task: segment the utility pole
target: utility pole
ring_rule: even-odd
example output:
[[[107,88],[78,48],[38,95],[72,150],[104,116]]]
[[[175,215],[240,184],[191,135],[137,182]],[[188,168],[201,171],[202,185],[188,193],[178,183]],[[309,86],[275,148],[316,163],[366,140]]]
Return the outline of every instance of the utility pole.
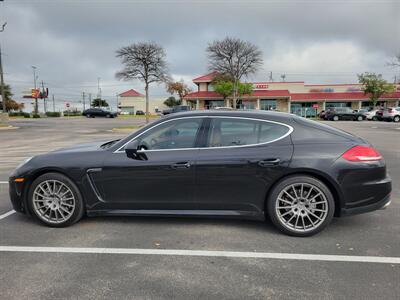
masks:
[[[272,71],[270,72],[269,81],[272,82],[273,82],[273,78]]]
[[[42,95],[44,111],[46,114],[47,109],[46,102],[46,93],[44,87],[44,83],[42,79],[41,83],[42,89]]]
[[[87,109],[85,107],[85,92],[82,92],[83,107],[83,110]]]
[[[119,106],[118,99],[119,95],[117,92],[116,97],[116,112],[118,112],[118,104]]]
[[[2,60],[1,45],[0,48],[0,80],[1,88],[2,104],[2,108],[3,112],[6,112],[6,106],[5,89],[4,78],[3,73]],[[2,29],[1,27],[0,32],[3,32],[7,23],[5,23],[2,25]]]
[[[100,77],[96,78],[98,79],[98,91],[97,98],[100,99],[101,99],[101,94],[100,81]]]
[[[53,93],[52,95],[53,108],[53,112],[55,112],[55,98]]]
[[[91,93],[89,93],[89,105],[90,109],[92,106],[92,102],[91,97],[92,99]]]
[[[34,87],[35,91],[37,87],[36,84],[37,77],[36,74],[36,66],[32,66],[33,72],[34,83]],[[37,97],[35,97],[35,101],[34,112],[36,114],[38,114],[38,102]]]

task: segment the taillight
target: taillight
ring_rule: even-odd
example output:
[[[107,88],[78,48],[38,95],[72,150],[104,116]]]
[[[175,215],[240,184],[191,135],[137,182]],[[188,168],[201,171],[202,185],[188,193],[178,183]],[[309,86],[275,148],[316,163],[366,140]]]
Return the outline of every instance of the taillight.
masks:
[[[364,162],[381,160],[383,158],[382,157],[378,151],[371,147],[358,145],[352,148],[346,151],[346,152],[342,154],[342,158],[352,162]]]

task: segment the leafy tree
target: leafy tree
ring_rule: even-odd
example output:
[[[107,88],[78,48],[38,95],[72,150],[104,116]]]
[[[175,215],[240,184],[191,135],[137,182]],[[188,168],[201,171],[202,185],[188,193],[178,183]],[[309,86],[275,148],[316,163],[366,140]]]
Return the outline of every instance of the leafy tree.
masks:
[[[363,85],[362,91],[363,90],[365,95],[368,95],[374,106],[375,106],[380,97],[386,93],[394,92],[395,86],[383,79],[381,74],[370,73],[366,72],[358,75],[359,82]]]
[[[389,66],[396,67],[400,67],[400,53],[396,55],[391,62],[388,63]]]
[[[11,91],[11,89],[10,85],[5,84],[4,87],[4,93],[6,106],[5,111],[9,110],[8,109],[7,106],[8,108],[7,102],[12,99],[11,98],[13,95]],[[0,101],[1,105],[0,106],[1,109],[3,109],[3,105],[2,101]],[[0,96],[2,93],[2,86],[0,86]]]
[[[176,98],[172,96],[168,98],[164,101],[164,104],[169,107],[175,107],[173,106],[181,105],[182,101],[180,99],[176,99]]]
[[[221,74],[228,76],[232,79],[233,85],[233,100],[236,101],[238,95],[240,82],[242,78],[256,73],[263,63],[262,55],[262,51],[255,45],[237,38],[226,37],[224,40],[216,40],[209,44],[206,50],[208,55],[209,67],[210,71],[216,71]]]
[[[106,100],[98,98],[96,98],[92,100],[91,106],[94,107],[109,107],[109,105]]]
[[[146,122],[149,122],[149,85],[154,82],[158,83],[163,82],[167,82],[169,79],[165,52],[163,48],[157,44],[152,42],[139,42],[119,49],[116,56],[121,59],[124,68],[120,71],[116,73],[116,77],[123,80],[127,80],[138,79],[144,82],[145,86],[146,104]]]
[[[183,102],[184,98],[187,94],[191,92],[191,89],[181,80],[182,81],[177,81],[175,82],[171,81],[167,82],[166,86],[167,88],[167,92],[171,94],[172,95],[176,93],[179,97],[181,103]]]
[[[236,84],[234,82],[231,77],[224,75],[220,75],[215,78],[212,82],[213,87],[215,92],[219,94],[223,97],[224,101],[229,97],[233,97],[235,92],[234,90],[236,85],[237,88],[237,92],[236,93],[237,97],[235,101],[235,107],[236,107],[241,97],[246,94],[251,95],[253,91],[253,87],[252,84],[246,83],[236,82]]]
[[[11,99],[8,99],[6,102],[6,111],[22,111],[24,107],[24,103],[19,103]]]

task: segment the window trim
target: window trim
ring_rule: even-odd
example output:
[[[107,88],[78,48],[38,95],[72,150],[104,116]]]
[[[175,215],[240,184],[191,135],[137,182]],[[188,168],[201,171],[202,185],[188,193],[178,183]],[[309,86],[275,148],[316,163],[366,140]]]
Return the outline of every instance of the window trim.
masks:
[[[204,134],[206,130],[202,130],[204,123],[207,119],[220,118],[250,120],[276,124],[284,126],[290,129],[284,135],[271,141],[260,143],[244,145],[225,146],[213,147],[199,147],[187,148],[165,149],[142,150],[138,150],[138,153],[159,152],[168,151],[191,150],[218,149],[251,147],[269,144],[285,138],[290,135],[294,131],[293,127],[284,123],[274,121],[255,118],[244,117],[228,116],[214,116],[206,115],[204,116],[195,116],[175,118],[164,121],[152,126],[131,139],[125,143],[112,153],[126,153],[122,149],[128,144],[134,140],[141,136],[150,130],[168,122],[184,119],[191,119],[196,118],[204,120],[200,126],[200,134]],[[207,128],[207,135],[210,129]]]

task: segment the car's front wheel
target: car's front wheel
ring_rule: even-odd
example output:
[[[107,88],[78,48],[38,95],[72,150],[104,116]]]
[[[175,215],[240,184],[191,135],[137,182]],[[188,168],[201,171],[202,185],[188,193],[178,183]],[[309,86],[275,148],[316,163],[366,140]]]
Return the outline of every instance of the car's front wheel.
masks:
[[[53,227],[63,227],[71,225],[81,219],[84,213],[84,207],[82,197],[76,185],[67,177],[58,173],[47,173],[34,180],[29,190],[28,201],[29,208],[32,213],[38,220],[47,225]]]
[[[339,120],[339,116],[333,116],[332,120],[334,121],[338,121]]]
[[[363,121],[363,117],[362,116],[358,116],[357,119],[357,121]]]
[[[333,196],[328,187],[322,182],[314,177],[306,176],[290,176],[280,181],[272,190],[267,201],[267,212],[273,224],[281,231],[289,235],[302,237],[314,235],[324,229],[331,221],[334,215],[335,205]]]
[[[395,116],[393,119],[394,122],[400,122],[400,116]]]

